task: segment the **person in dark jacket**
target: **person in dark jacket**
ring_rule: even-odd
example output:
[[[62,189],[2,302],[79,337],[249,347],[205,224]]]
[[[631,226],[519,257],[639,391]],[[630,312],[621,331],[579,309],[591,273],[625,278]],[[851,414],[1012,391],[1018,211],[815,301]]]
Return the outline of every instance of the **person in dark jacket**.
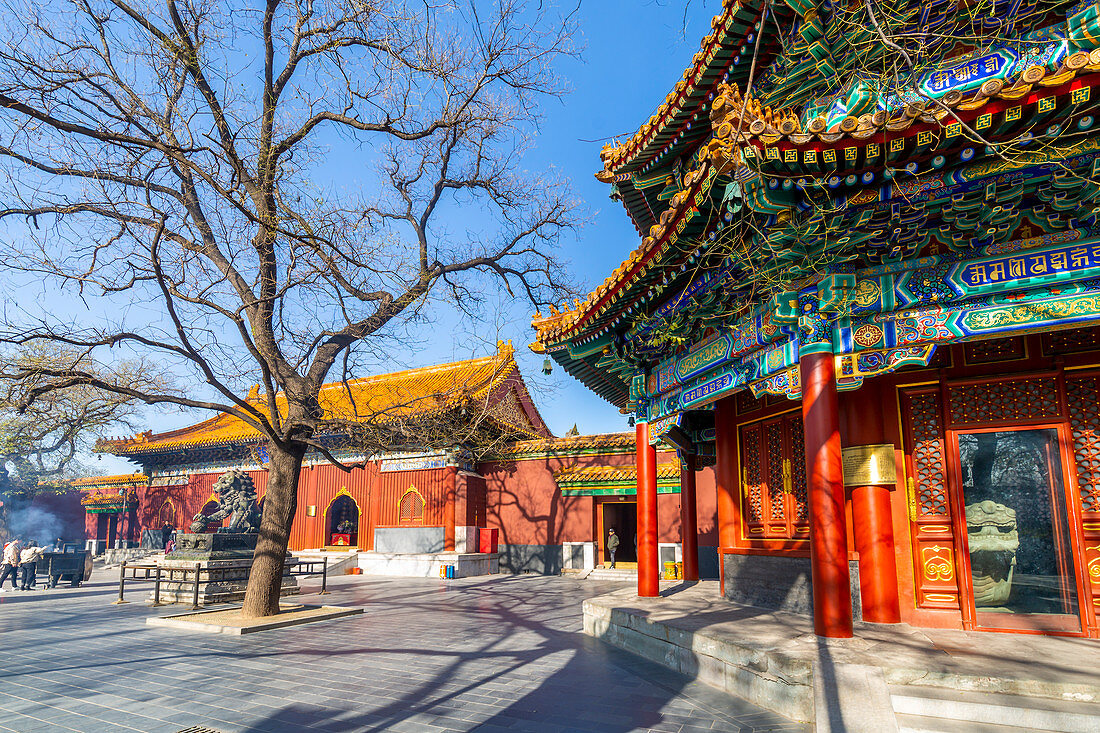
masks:
[[[606,545],[610,556],[610,568],[615,568],[615,558],[616,552],[620,544],[620,540],[613,528],[609,529],[609,533]]]
[[[28,544],[21,552],[20,559],[20,568],[22,572],[22,577],[20,589],[26,591],[34,590],[36,586],[36,573],[38,558],[45,550],[45,548],[39,547],[37,542],[32,540]]]

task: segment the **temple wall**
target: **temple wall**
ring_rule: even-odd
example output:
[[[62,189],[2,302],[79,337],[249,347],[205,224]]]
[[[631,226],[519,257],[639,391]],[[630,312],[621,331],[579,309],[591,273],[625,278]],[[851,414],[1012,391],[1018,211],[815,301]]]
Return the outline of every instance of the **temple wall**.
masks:
[[[290,547],[295,550],[322,547],[327,541],[328,511],[338,495],[345,494],[351,497],[359,510],[360,546],[364,547],[370,536],[362,531],[369,521],[369,490],[377,470],[377,463],[371,462],[364,468],[356,468],[347,473],[332,465],[311,465],[303,467],[299,485],[299,499],[291,534]],[[314,516],[309,516],[311,506]]]
[[[329,542],[329,512],[338,496],[350,496],[358,508],[358,546],[363,550],[398,551],[408,537],[398,532],[382,533],[382,546],[375,548],[376,530],[419,528],[438,535],[447,523],[447,503],[453,500],[455,525],[498,528],[503,570],[517,572],[558,573],[561,568],[561,545],[567,541],[594,541],[599,530],[598,507],[596,496],[562,496],[553,475],[564,468],[592,466],[633,466],[635,458],[633,451],[615,454],[528,458],[483,463],[473,472],[444,468],[383,472],[378,461],[346,473],[331,465],[304,465],[299,484],[299,502],[291,530],[290,550],[318,548]],[[179,485],[147,487],[140,490],[135,539],[141,538],[141,531],[159,529],[164,519],[183,531],[212,497],[212,488],[221,472],[191,474]],[[715,486],[713,469],[707,468],[697,472],[699,544],[704,576],[717,577]],[[672,543],[680,541],[680,494],[658,495],[659,542]],[[424,501],[422,518],[404,522],[398,512],[403,498],[413,486]],[[262,503],[266,492],[266,471],[250,471]],[[676,461],[674,452],[659,453],[660,464]],[[89,514],[86,536],[95,537],[95,518]],[[424,551],[425,543],[416,541],[412,544]]]
[[[625,454],[556,457],[487,463],[480,467],[487,484],[487,526],[500,528],[501,568],[515,572],[558,573],[561,569],[563,542],[594,541],[598,530],[598,501],[592,496],[562,496],[553,474],[569,466],[634,466],[634,453]],[[717,527],[714,473],[710,467],[697,472],[697,504],[701,566],[705,577],[717,577]],[[658,541],[664,543],[680,542],[680,494],[658,494]],[[657,463],[667,463],[675,460],[675,453],[660,452]]]

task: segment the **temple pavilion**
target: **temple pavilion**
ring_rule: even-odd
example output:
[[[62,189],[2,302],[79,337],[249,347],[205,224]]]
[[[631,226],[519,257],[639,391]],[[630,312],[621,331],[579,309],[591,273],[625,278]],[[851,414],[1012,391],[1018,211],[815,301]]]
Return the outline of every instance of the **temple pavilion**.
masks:
[[[552,436],[529,393],[508,342],[500,342],[495,353],[482,357],[360,378],[325,386],[320,399],[327,416],[344,416],[344,424],[368,423],[375,439],[369,448],[355,431],[321,435],[331,453],[354,468],[343,471],[318,452],[306,455],[289,544],[291,551],[362,551],[360,566],[367,573],[431,574],[439,564],[413,563],[410,556],[491,555],[502,571],[547,573],[591,569],[610,560],[599,538],[613,528],[625,539],[617,558],[621,569],[635,566],[636,469],[633,433]],[[212,487],[221,474],[234,468],[250,475],[263,505],[268,463],[264,439],[255,429],[233,416],[218,415],[185,428],[100,440],[97,448],[134,461],[141,473],[76,480],[72,487],[81,491],[87,543],[98,552],[163,547],[163,527],[185,531],[196,514],[211,515],[218,505]],[[680,561],[680,468],[674,452],[665,448],[658,456],[657,489],[664,523],[659,530],[660,555],[669,563]],[[712,476],[706,473],[693,513],[700,517],[693,546],[705,572],[717,576],[717,533]],[[388,439],[379,446],[376,435],[381,429]],[[379,555],[392,559],[382,568]],[[450,556],[432,562],[455,563]],[[247,399],[262,399],[256,390]]]
[[[850,637],[854,620],[936,627],[1100,637],[1100,197],[1100,142],[1092,86],[1100,86],[1100,5],[1066,2],[838,4],[829,0],[725,0],[681,79],[631,138],[604,147],[598,178],[623,205],[641,239],[622,264],[585,299],[534,316],[535,348],[636,420],[639,596],[657,595],[658,449],[676,449],[685,497],[700,467],[714,465],[723,593],[733,601],[811,613],[819,636]],[[684,557],[695,519],[684,501]]]

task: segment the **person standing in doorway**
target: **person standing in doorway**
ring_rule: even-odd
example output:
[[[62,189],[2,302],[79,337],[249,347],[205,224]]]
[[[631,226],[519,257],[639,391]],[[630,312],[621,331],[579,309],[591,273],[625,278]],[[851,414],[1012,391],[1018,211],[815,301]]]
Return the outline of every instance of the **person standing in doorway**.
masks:
[[[615,558],[616,552],[620,544],[620,540],[612,527],[609,531],[607,542],[607,547],[610,558],[610,568],[615,569]]]

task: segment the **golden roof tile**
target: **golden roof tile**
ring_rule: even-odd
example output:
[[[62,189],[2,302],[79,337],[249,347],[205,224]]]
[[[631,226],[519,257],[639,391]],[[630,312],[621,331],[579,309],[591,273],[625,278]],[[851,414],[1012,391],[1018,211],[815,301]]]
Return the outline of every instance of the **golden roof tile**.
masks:
[[[636,484],[637,478],[637,471],[636,466],[590,466],[566,468],[554,474],[555,481],[562,487],[599,484]],[[679,482],[681,471],[679,463],[658,463],[657,468],[657,479],[659,483]]]
[[[382,423],[435,414],[482,400],[508,379],[519,374],[514,358],[514,350],[510,342],[499,342],[497,352],[490,356],[396,372],[329,384],[322,387],[319,400],[327,419],[349,421],[370,419]],[[99,440],[96,449],[118,455],[136,455],[192,447],[263,441],[261,433],[237,417],[224,413],[192,426],[157,434],[148,431],[126,438]],[[537,415],[537,424],[512,425],[530,435],[548,434]],[[258,389],[252,389],[246,401],[261,406],[267,401],[260,396]],[[285,413],[286,396],[281,393],[277,396],[277,409]]]

